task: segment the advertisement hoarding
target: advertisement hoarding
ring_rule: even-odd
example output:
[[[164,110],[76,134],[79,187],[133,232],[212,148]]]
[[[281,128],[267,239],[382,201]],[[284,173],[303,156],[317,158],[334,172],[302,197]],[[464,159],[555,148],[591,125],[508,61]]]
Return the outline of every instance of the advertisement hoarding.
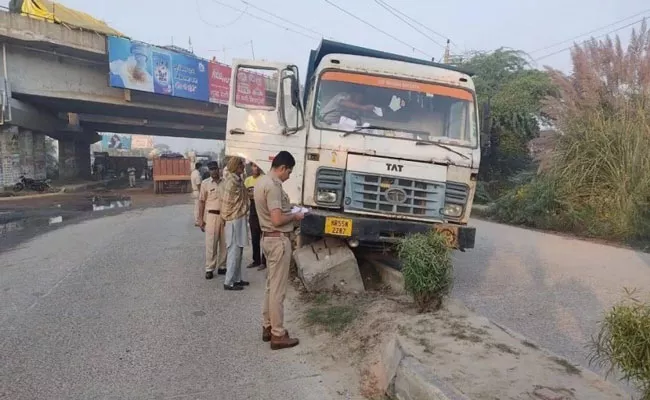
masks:
[[[222,104],[228,104],[230,89],[231,67],[215,61],[211,62],[182,53],[119,37],[109,36],[107,41],[110,75],[109,86],[201,101]],[[262,75],[241,71],[238,88],[238,103],[252,105],[263,105],[265,101],[266,81]]]
[[[207,102],[209,94],[208,71],[208,62],[182,53],[171,51],[144,43],[117,37],[109,36],[107,41],[110,75],[109,86],[114,87],[142,91],[146,92]]]
[[[153,138],[152,136],[144,135],[132,135],[131,138],[131,148],[134,149],[150,149],[154,147]]]
[[[103,149],[131,150],[132,140],[131,135],[113,134],[102,134],[102,139],[101,144]]]
[[[254,73],[247,71],[239,71],[238,75],[237,98],[237,104],[250,105],[265,105],[266,87],[266,79],[264,75]],[[231,67],[227,65],[213,61],[209,63],[210,87],[210,102],[222,104],[227,104],[230,93]]]

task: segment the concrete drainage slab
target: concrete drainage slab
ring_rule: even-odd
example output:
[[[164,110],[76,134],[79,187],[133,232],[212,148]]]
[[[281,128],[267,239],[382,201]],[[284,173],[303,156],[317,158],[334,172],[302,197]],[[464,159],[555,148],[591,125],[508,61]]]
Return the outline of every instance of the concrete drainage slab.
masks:
[[[433,313],[416,315],[402,322],[395,333],[385,342],[380,362],[376,369],[379,380],[388,394],[399,400],[418,400],[422,399],[443,400],[490,399],[553,400],[600,400],[623,399],[628,397],[623,390],[594,373],[542,348],[522,336],[473,313],[457,301],[450,300],[441,311]]]

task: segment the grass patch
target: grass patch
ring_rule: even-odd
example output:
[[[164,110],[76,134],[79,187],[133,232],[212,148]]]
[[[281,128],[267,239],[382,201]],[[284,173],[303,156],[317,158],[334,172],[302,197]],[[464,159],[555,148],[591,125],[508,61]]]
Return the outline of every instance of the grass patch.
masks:
[[[329,295],[325,293],[319,293],[314,297],[313,302],[317,305],[323,305],[328,304],[328,303],[330,299]]]
[[[360,311],[357,307],[348,305],[322,305],[313,307],[308,310],[305,318],[308,325],[313,326],[317,325],[322,327],[329,332],[335,335],[338,335],[342,332],[360,315]]]

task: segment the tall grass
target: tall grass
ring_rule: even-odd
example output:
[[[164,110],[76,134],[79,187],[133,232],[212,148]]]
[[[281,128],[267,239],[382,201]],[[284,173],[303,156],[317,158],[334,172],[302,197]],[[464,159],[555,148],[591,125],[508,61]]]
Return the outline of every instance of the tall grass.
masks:
[[[650,103],[640,99],[627,99],[618,104],[614,112],[606,112],[602,109],[579,113],[565,122],[569,132],[560,139],[551,172],[559,190],[558,197],[575,213],[580,214],[587,234],[625,240],[650,237],[650,217],[648,212],[650,204]]]
[[[619,38],[600,41],[592,40],[572,50],[573,72],[570,76],[549,68],[551,79],[558,88],[559,95],[545,101],[545,112],[553,121],[560,133],[550,168],[541,175],[500,199],[495,208],[495,215],[502,220],[553,229],[570,230],[582,234],[626,241],[650,239],[650,34],[644,22],[639,32],[633,32],[628,49],[623,49]]]

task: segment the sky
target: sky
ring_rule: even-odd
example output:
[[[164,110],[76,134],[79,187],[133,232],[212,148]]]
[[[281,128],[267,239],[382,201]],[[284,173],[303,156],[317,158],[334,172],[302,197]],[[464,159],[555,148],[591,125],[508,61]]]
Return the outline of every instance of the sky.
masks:
[[[188,48],[190,41],[196,55],[229,63],[235,58],[253,58],[293,63],[298,65],[304,78],[309,51],[317,47],[322,36],[343,42],[416,57],[441,59],[446,38],[451,39],[451,54],[477,50],[492,50],[502,47],[524,50],[534,59],[533,66],[542,68],[546,65],[569,72],[571,67],[568,48],[576,37],[578,42],[590,37],[580,35],[596,30],[592,35],[599,36],[650,15],[650,6],[646,0],[600,0],[599,4],[585,0],[493,0],[489,1],[467,0],[462,2],[433,0],[312,0],[115,0],[108,1],[62,0],[56,2],[93,15],[131,38],[157,45],[175,45]],[[163,141],[179,151],[189,148],[207,150],[213,147],[207,141],[164,137]],[[422,35],[379,5],[382,1],[427,27],[411,22],[429,37]],[[616,32],[626,39],[639,23]],[[269,11],[285,20],[277,19],[261,10]],[[357,17],[360,21],[338,9],[335,5]],[[275,24],[250,16],[256,15]],[[8,0],[0,0],[0,4],[7,5]]]

